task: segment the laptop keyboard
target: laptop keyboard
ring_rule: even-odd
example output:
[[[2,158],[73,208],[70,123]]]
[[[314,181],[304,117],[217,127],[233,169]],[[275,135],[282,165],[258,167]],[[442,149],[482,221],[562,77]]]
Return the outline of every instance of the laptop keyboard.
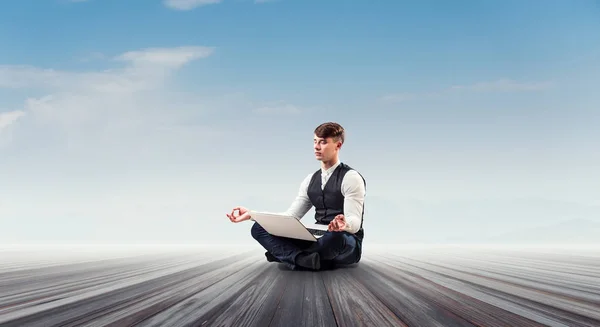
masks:
[[[307,228],[307,230],[313,234],[315,236],[323,236],[328,231],[324,230],[321,230],[317,229]]]

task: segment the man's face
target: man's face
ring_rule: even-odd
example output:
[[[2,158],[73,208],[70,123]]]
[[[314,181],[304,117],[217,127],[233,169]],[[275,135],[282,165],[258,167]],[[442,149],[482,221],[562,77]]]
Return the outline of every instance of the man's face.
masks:
[[[314,146],[315,156],[317,160],[324,161],[329,161],[335,156],[337,151],[341,145],[340,142],[336,142],[331,138],[321,138],[315,135],[314,136]]]

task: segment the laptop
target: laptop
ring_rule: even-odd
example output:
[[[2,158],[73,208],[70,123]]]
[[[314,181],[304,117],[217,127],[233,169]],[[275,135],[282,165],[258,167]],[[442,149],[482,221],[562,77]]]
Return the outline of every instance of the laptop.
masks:
[[[262,212],[254,211],[250,211],[250,216],[269,233],[273,235],[284,237],[304,240],[316,242],[329,230],[327,225],[312,223],[314,224],[304,224],[299,220],[294,217],[275,213]]]

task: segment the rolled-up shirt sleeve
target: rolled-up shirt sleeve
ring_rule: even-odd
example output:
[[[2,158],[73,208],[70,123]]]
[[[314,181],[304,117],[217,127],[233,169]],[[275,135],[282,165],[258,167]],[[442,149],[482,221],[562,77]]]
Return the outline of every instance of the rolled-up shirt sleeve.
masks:
[[[358,232],[361,226],[366,190],[363,178],[356,170],[349,170],[345,175],[341,187],[341,191],[344,196],[344,215],[346,222],[345,231],[352,233]]]

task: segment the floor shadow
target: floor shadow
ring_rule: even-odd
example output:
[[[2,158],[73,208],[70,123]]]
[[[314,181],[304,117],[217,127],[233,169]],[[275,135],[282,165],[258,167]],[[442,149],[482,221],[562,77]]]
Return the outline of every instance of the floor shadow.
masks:
[[[284,263],[270,263],[276,265],[278,270],[285,271],[310,271],[314,272],[327,271],[332,271],[348,269],[356,269],[359,265],[359,263],[352,264],[348,265],[341,265],[330,267],[324,268],[320,270],[316,271],[308,269],[304,269],[294,270],[292,269]]]

